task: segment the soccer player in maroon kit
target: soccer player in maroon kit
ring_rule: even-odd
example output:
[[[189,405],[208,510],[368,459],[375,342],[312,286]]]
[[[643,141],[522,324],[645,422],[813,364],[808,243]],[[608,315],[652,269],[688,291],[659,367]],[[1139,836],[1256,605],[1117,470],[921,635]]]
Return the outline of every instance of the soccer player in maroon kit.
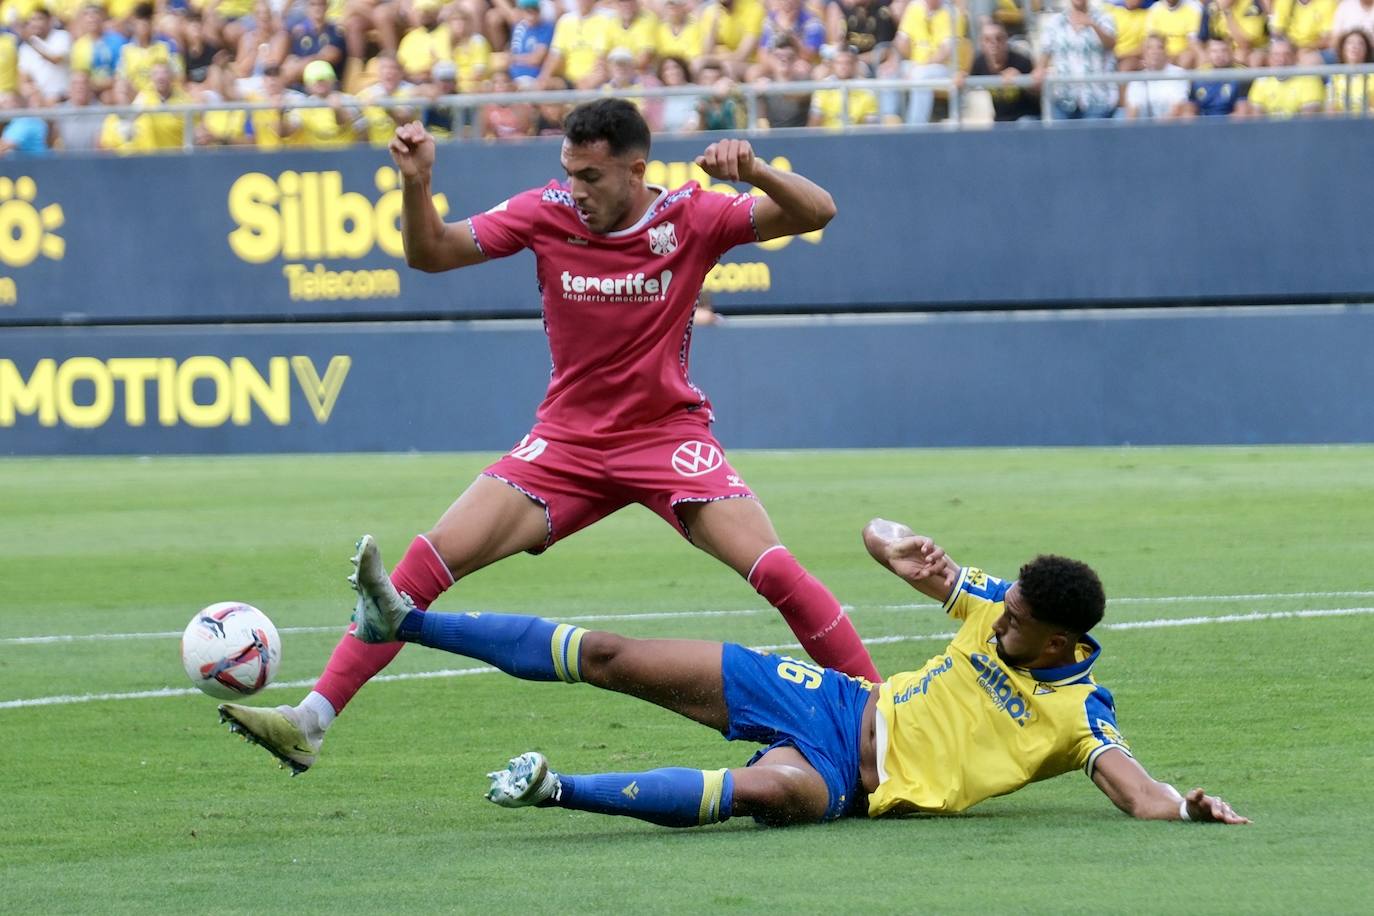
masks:
[[[763,195],[725,194],[703,190],[693,181],[673,190],[644,183],[651,134],[637,107],[622,99],[603,99],[579,105],[566,119],[561,161],[568,178],[520,193],[470,219],[445,224],[431,202],[435,142],[418,122],[399,127],[389,148],[404,180],[403,236],[408,265],[429,272],[457,269],[530,249],[534,252],[554,370],[534,427],[513,450],[485,470],[425,535],[417,536],[390,575],[391,584],[422,611],[459,579],[520,550],[536,553],[633,502],[658,513],[694,544],[738,572],[779,611],[810,656],[824,666],[876,682],[881,679],[852,624],[833,595],[781,543],[764,508],[729,464],[710,430],[711,404],[687,375],[693,311],[707,273],[725,252],[738,245],[821,229],[836,214],[827,191],[798,174],[781,172],[755,157],[749,142],[732,138],[711,144],[695,162],[714,179],[751,184]],[[298,775],[314,763],[327,726],[358,690],[393,659],[403,643],[366,644],[350,632],[341,639],[313,691],[300,705],[268,709],[226,704],[219,709],[234,730],[270,751]],[[356,559],[361,577],[386,575],[369,538]]]

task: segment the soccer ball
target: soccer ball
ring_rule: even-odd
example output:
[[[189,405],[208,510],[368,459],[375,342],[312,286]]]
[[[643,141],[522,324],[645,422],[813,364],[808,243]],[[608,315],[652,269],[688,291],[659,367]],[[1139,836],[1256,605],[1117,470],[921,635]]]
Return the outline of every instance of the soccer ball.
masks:
[[[195,615],[183,633],[181,648],[183,666],[190,680],[207,695],[222,699],[234,699],[255,694],[270,683],[280,664],[281,644],[277,630],[265,614],[253,606],[238,602],[220,602],[204,608]]]

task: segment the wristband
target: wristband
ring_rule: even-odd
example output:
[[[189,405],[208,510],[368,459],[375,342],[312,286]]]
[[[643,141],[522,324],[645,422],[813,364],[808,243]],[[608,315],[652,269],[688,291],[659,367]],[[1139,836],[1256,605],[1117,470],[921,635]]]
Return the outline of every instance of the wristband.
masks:
[[[1188,810],[1187,801],[1186,797],[1181,799],[1179,807],[1179,819],[1183,821],[1191,821],[1192,819]]]

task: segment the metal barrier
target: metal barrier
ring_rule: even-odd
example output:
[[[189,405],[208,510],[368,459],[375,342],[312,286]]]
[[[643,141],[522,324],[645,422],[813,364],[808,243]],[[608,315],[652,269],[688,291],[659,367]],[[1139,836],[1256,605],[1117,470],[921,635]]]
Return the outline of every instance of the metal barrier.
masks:
[[[745,101],[747,123],[740,134],[782,131],[809,131],[815,128],[758,128],[760,98],[835,90],[841,92],[840,117],[844,129],[861,129],[865,126],[850,124],[848,97],[852,91],[882,92],[924,90],[944,91],[950,98],[948,122],[924,125],[873,125],[883,130],[959,129],[966,126],[961,112],[964,96],[971,91],[1011,87],[1038,89],[1041,93],[1041,121],[1050,121],[1053,90],[1059,86],[1167,81],[1252,81],[1260,77],[1331,76],[1374,77],[1374,64],[1301,66],[1279,68],[1170,71],[1125,71],[1064,77],[1049,73],[1040,79],[1030,75],[1009,79],[1000,76],[834,80],[775,83],[738,83],[732,91]],[[676,97],[700,97],[709,93],[709,87],[693,85],[680,87],[645,87],[615,90],[570,90],[457,94],[428,99],[413,97],[387,97],[370,100],[350,98],[350,104],[368,108],[445,108],[471,113],[490,105],[575,103],[609,97],[646,100]],[[280,103],[236,101],[170,105],[153,108],[138,105],[35,108],[0,111],[0,117],[33,117],[52,120],[96,114],[130,116],[153,113],[183,116],[183,151],[193,151],[195,116],[214,111],[283,111],[329,107],[328,101],[297,98]],[[1369,92],[1359,93],[1359,111],[1351,111],[1356,80],[1346,79],[1346,111],[1339,116],[1367,117],[1371,101]],[[455,137],[460,142],[475,138]]]

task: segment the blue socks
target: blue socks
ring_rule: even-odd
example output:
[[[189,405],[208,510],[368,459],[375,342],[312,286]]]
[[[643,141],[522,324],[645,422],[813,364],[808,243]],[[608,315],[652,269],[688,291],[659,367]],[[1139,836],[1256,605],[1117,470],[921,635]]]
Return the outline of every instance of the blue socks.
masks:
[[[580,645],[586,629],[531,616],[472,612],[459,614],[417,610],[409,613],[398,629],[397,638],[488,662],[506,673],[525,680],[580,682]]]
[[[731,816],[733,804],[733,775],[727,770],[700,770],[674,767],[635,773],[612,773],[573,776],[559,775],[560,787],[550,803],[559,807],[603,814],[630,816],[667,827],[692,827],[725,821]]]

